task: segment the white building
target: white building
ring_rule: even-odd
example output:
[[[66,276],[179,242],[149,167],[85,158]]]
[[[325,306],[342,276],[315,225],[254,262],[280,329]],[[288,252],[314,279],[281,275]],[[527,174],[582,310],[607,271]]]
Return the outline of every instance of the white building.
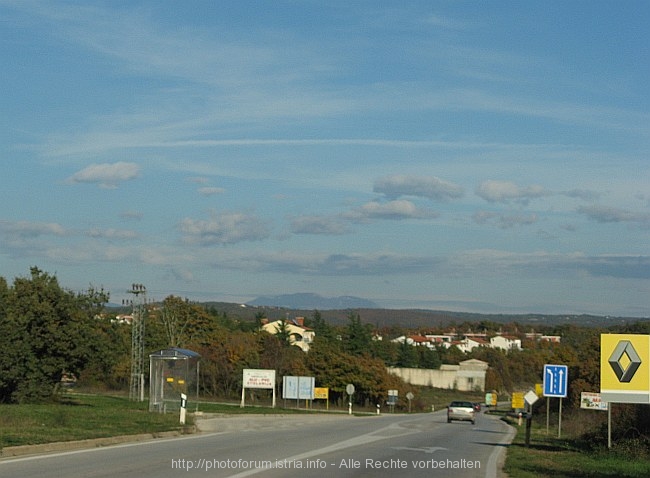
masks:
[[[490,341],[490,346],[493,348],[500,349],[508,351],[513,350],[522,350],[521,339],[511,336],[502,335],[498,335],[491,338]]]
[[[289,340],[290,344],[300,347],[305,352],[309,351],[310,345],[314,340],[315,334],[313,330],[304,326],[304,317],[297,317],[293,320],[285,319],[278,320],[271,322],[263,321],[262,325],[262,329],[270,334],[274,335],[281,331],[283,326],[289,336]]]
[[[426,386],[444,389],[452,389],[462,391],[485,391],[485,380],[488,363],[474,359],[462,361],[459,365],[442,365],[439,370],[431,369],[400,368],[392,367],[388,367],[388,372],[401,378],[407,383],[414,385]]]

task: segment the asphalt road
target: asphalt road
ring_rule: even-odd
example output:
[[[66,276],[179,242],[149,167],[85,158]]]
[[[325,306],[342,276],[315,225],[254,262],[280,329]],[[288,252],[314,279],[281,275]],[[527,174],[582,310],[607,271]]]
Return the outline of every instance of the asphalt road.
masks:
[[[264,478],[287,477],[320,477],[332,474],[338,477],[412,477],[437,475],[447,477],[497,477],[500,459],[512,437],[512,429],[495,417],[480,414],[475,425],[468,422],[447,423],[444,411],[431,414],[385,415],[368,417],[309,415],[221,418],[202,422],[203,433],[177,438],[152,440],[147,442],[4,460],[0,461],[0,476],[8,478],[62,478],[123,477],[153,478],[178,477],[221,477],[241,478],[249,476]]]

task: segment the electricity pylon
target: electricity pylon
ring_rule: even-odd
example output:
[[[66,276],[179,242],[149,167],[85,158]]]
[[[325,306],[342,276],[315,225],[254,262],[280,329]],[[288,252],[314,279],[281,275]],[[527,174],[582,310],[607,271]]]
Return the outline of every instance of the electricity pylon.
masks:
[[[128,293],[134,294],[135,298],[132,302],[132,320],[131,325],[132,329],[131,362],[130,389],[129,394],[130,400],[140,401],[144,401],[144,349],[146,301],[146,287],[141,284],[132,284],[132,288]]]

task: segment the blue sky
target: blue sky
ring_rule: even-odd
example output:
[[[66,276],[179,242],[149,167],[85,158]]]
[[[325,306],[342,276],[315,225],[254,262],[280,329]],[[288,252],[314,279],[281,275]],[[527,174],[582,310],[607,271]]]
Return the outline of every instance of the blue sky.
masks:
[[[504,2],[126,1],[99,2],[0,0],[0,162],[0,275],[11,281],[36,265],[73,290],[103,286],[119,304],[132,283],[143,283],[155,301],[172,294],[196,300],[247,301],[257,296],[301,292],[364,297],[388,308],[427,308],[481,312],[587,313],[635,316],[650,316],[650,35],[650,5],[646,2]]]

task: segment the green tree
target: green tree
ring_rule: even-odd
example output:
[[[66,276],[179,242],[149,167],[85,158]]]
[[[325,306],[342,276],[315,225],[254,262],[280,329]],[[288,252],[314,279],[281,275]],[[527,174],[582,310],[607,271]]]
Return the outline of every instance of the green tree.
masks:
[[[292,333],[286,320],[280,320],[276,327],[276,331],[275,336],[280,343],[285,346],[289,347],[296,338],[297,334]]]
[[[440,355],[438,351],[434,349],[430,349],[429,347],[417,347],[418,356],[419,360],[419,367],[427,369],[439,369],[442,363]]]
[[[363,324],[358,313],[353,311],[348,315],[348,323],[344,337],[344,347],[347,352],[356,355],[360,355],[369,353],[372,345],[372,326],[369,324]]]
[[[90,288],[86,293],[76,293],[62,289],[56,278],[33,267],[29,278],[16,278],[12,287],[8,288],[4,279],[0,287],[0,292],[3,296],[0,320],[0,344],[3,352],[0,356],[0,401],[20,402],[41,400],[53,396],[64,372],[78,375],[101,349],[98,336],[95,332],[95,321],[108,299],[107,293]]]
[[[417,367],[419,362],[418,359],[418,352],[415,348],[419,348],[413,345],[408,343],[405,338],[404,342],[400,343],[399,346],[396,366],[398,367],[413,368]]]
[[[331,325],[327,323],[318,310],[314,310],[312,317],[312,327],[315,334],[316,340],[323,341],[332,341],[336,339],[336,334],[334,330]]]

